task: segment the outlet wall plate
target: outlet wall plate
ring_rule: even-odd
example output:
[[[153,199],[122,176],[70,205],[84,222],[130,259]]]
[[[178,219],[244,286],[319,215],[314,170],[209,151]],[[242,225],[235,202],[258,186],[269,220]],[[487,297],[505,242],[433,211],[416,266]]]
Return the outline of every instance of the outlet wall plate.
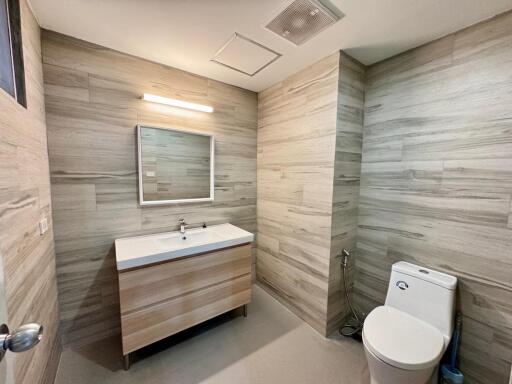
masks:
[[[48,221],[46,217],[42,219],[39,222],[40,235],[42,236],[43,235],[48,231]]]

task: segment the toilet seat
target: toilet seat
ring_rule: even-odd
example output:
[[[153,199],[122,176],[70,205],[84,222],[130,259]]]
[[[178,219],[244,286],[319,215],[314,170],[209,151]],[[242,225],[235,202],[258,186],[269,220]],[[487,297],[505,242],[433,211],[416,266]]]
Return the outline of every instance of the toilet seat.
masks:
[[[374,309],[366,318],[363,329],[363,341],[365,346],[377,357],[389,365],[406,370],[418,370],[433,367],[439,362],[444,351],[444,337],[438,329],[431,325],[402,311],[389,306],[382,306]]]

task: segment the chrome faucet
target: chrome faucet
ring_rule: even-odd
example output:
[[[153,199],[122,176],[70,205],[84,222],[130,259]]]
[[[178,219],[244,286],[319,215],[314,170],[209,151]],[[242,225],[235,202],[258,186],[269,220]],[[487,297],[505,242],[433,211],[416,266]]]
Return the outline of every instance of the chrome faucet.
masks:
[[[186,231],[187,224],[184,219],[179,219],[180,231],[181,234],[184,235],[185,235]]]

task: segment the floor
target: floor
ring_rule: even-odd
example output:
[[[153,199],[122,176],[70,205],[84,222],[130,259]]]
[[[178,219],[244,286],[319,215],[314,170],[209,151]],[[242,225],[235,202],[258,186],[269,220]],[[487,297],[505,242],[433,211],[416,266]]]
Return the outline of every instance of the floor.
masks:
[[[197,384],[201,383],[272,384],[307,384],[369,384],[368,371],[362,345],[355,341],[337,336],[326,339],[289,311],[261,288],[254,285],[253,301],[249,306],[247,319],[234,313],[221,316],[201,326],[172,337],[135,353],[132,359],[133,363],[129,371],[124,371],[122,367],[119,337],[80,349],[67,349],[63,353],[57,377],[56,384],[80,384],[85,383],[122,384]]]

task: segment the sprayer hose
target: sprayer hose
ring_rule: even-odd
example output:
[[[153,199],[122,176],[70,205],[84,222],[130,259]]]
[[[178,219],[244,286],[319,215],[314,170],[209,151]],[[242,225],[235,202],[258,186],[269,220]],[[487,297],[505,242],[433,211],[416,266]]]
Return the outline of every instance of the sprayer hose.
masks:
[[[343,271],[344,287],[344,291],[347,303],[350,309],[352,314],[357,321],[361,322],[357,314],[352,305],[348,292],[346,271],[348,263],[344,263],[343,266]]]

